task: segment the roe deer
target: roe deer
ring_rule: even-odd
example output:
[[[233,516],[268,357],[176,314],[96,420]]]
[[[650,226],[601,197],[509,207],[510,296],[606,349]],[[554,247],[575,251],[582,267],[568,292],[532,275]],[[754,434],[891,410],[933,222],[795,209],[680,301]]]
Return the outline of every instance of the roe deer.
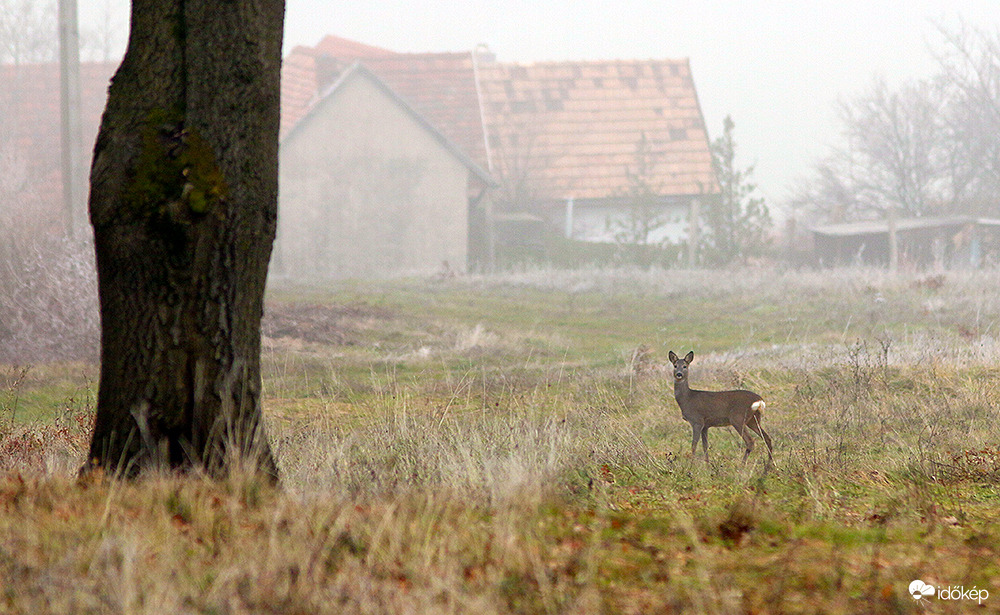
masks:
[[[698,440],[700,435],[707,464],[708,460],[707,428],[730,425],[742,436],[746,446],[743,462],[747,459],[754,447],[754,439],[747,429],[756,433],[762,437],[768,450],[768,462],[773,463],[771,439],[761,424],[762,414],[766,403],[758,394],[745,390],[735,390],[716,392],[703,391],[690,389],[688,382],[688,367],[695,357],[692,350],[682,360],[671,350],[668,356],[673,365],[675,399],[682,412],[682,417],[692,426],[692,457],[696,454]]]

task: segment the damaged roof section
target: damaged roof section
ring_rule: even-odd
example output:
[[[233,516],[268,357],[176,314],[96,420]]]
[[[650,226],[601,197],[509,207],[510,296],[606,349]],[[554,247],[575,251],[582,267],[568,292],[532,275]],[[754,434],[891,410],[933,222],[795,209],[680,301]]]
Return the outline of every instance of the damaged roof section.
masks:
[[[628,189],[629,174],[637,171],[640,142],[646,142],[650,179],[661,195],[694,195],[718,192],[705,126],[687,59],[628,61],[554,62],[527,64],[491,64],[483,67],[481,80],[491,146],[509,176],[517,164],[538,197],[547,200],[602,198]]]

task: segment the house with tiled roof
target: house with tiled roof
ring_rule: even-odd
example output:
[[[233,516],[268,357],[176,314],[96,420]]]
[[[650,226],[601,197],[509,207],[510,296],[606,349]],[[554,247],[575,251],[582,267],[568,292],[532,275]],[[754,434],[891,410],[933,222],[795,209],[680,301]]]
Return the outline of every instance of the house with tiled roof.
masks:
[[[465,192],[466,210],[461,216],[454,207],[448,219],[466,219],[465,260],[450,264],[463,269],[472,261],[489,262],[496,242],[523,240],[522,228],[544,221],[549,229],[582,241],[686,242],[690,215],[718,193],[706,131],[687,60],[561,62],[510,64],[497,62],[487,50],[453,53],[401,53],[329,35],[314,47],[297,47],[286,59],[283,70],[282,113],[282,148],[289,138],[327,140],[331,137],[312,128],[299,131],[299,124],[319,108],[344,72],[360,67],[383,86],[372,90],[408,107],[409,117],[447,143],[446,151],[462,153],[470,174]],[[400,226],[402,221],[392,217],[408,213],[372,203],[367,218],[372,225]],[[287,195],[297,190],[284,174],[282,208],[288,213]],[[437,266],[437,259],[428,254],[418,257],[425,267]],[[309,206],[336,209],[344,204],[329,200]],[[372,131],[382,128],[365,110]],[[283,173],[291,173],[289,160],[282,158]],[[364,207],[357,203],[349,205],[359,216]],[[324,163],[315,159],[312,168]]]
[[[297,47],[284,62],[283,73],[278,236],[272,269],[273,275],[291,278],[368,276],[402,272],[425,273],[443,268],[465,270],[469,261],[470,228],[476,228],[488,189],[495,183],[483,164],[485,150],[470,54],[401,54],[333,37],[326,37],[315,48]]]
[[[32,64],[0,64],[0,172],[4,176],[3,195],[6,202],[0,203],[0,208],[28,210],[34,227],[42,226],[58,233],[63,231],[60,112],[60,69],[57,63],[36,63]],[[82,137],[85,145],[84,164],[89,168],[92,149],[106,101],[108,85],[118,64],[83,62],[80,67]],[[14,214],[9,211],[0,211],[0,214]]]

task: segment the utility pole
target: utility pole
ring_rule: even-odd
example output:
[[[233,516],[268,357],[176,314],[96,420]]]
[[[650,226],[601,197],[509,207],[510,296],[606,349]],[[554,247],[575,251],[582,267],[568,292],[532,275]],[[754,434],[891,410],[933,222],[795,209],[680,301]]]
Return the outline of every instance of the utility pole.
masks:
[[[493,57],[486,43],[480,43],[471,52],[474,81],[481,124],[483,132],[483,141],[487,165],[487,170],[492,177],[494,171],[487,120],[479,72],[479,52],[484,52],[491,63]],[[491,273],[496,271],[496,224],[494,204],[492,195],[487,195],[484,205],[484,222],[487,247],[486,252],[486,270]]]
[[[78,239],[83,236],[86,217],[85,187],[81,119],[80,69],[79,52],[79,34],[77,12],[77,0],[59,0],[58,9],[60,53],[61,164],[65,223],[67,237]]]

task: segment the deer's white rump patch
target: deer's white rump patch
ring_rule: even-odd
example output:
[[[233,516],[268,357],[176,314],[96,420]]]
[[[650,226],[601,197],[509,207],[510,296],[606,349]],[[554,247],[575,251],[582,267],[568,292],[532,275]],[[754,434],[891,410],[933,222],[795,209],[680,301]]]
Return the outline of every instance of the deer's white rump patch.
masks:
[[[751,410],[756,411],[760,411],[762,412],[765,408],[766,404],[765,404],[764,400],[759,400],[751,403]]]

